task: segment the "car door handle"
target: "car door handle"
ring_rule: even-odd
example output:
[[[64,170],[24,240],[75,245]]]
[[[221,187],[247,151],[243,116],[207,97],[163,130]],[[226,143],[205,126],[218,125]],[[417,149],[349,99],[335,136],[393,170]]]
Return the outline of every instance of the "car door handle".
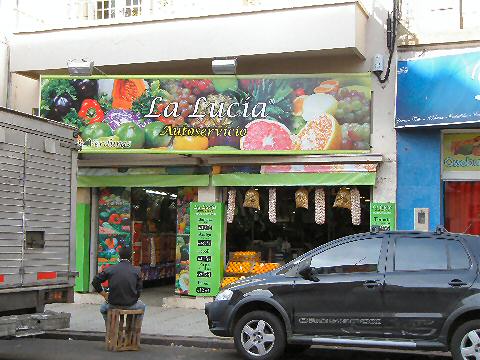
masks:
[[[372,289],[383,285],[382,284],[379,280],[368,280],[364,282],[363,286],[366,288]]]
[[[465,286],[468,284],[459,279],[454,279],[449,282],[449,285],[453,287],[458,287]]]

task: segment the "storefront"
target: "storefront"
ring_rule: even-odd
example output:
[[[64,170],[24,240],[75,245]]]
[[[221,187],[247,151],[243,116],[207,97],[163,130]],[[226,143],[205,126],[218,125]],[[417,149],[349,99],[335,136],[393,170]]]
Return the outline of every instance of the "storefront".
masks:
[[[113,77],[101,77],[75,80],[58,77],[42,78],[42,115],[78,126],[82,147],[78,183],[83,192],[89,192],[90,222],[85,214],[78,233],[91,235],[82,237],[90,244],[76,244],[82,250],[81,268],[91,271],[89,276],[117,261],[118,247],[131,246],[134,251],[133,264],[140,267],[146,286],[172,286],[172,293],[184,295],[215,295],[219,287],[244,276],[268,271],[326,242],[345,235],[367,231],[371,226],[370,208],[377,170],[382,161],[382,155],[370,153],[371,128],[371,76],[363,74],[280,75],[224,77]],[[77,291],[88,291],[88,283],[85,279]],[[57,88],[68,89],[62,95],[55,92]],[[61,105],[57,97],[62,97],[68,106]]]
[[[480,64],[480,54],[476,48],[468,50],[443,52],[439,55],[428,53],[421,57],[413,57],[399,63],[396,125],[397,129],[398,169],[398,189],[397,193],[398,223],[400,229],[432,230],[438,225],[443,224],[448,231],[475,234],[480,234],[480,201],[479,194],[480,166],[479,128],[480,118],[479,105],[480,83],[478,79]]]

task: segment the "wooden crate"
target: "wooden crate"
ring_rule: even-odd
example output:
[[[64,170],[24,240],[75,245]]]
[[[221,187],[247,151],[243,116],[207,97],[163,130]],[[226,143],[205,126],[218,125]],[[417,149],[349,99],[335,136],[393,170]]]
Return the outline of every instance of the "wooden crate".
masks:
[[[141,334],[142,317],[144,314],[144,310],[134,310],[112,309],[108,311],[107,322],[107,329],[105,341],[107,350],[112,351],[135,351],[139,349]]]

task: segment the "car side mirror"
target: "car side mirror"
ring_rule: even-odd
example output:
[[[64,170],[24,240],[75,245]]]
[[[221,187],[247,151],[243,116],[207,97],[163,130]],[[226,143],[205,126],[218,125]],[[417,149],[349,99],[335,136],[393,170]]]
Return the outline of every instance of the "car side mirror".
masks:
[[[312,268],[308,265],[306,265],[299,270],[299,274],[303,279],[315,282],[319,282],[319,279],[315,274]]]

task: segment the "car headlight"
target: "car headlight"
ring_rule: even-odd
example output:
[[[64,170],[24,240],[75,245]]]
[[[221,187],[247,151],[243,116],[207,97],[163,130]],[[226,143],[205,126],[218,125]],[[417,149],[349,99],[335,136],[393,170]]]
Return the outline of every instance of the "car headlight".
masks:
[[[231,299],[233,295],[233,291],[229,289],[227,289],[222,291],[215,297],[215,299],[216,301],[229,300]]]

